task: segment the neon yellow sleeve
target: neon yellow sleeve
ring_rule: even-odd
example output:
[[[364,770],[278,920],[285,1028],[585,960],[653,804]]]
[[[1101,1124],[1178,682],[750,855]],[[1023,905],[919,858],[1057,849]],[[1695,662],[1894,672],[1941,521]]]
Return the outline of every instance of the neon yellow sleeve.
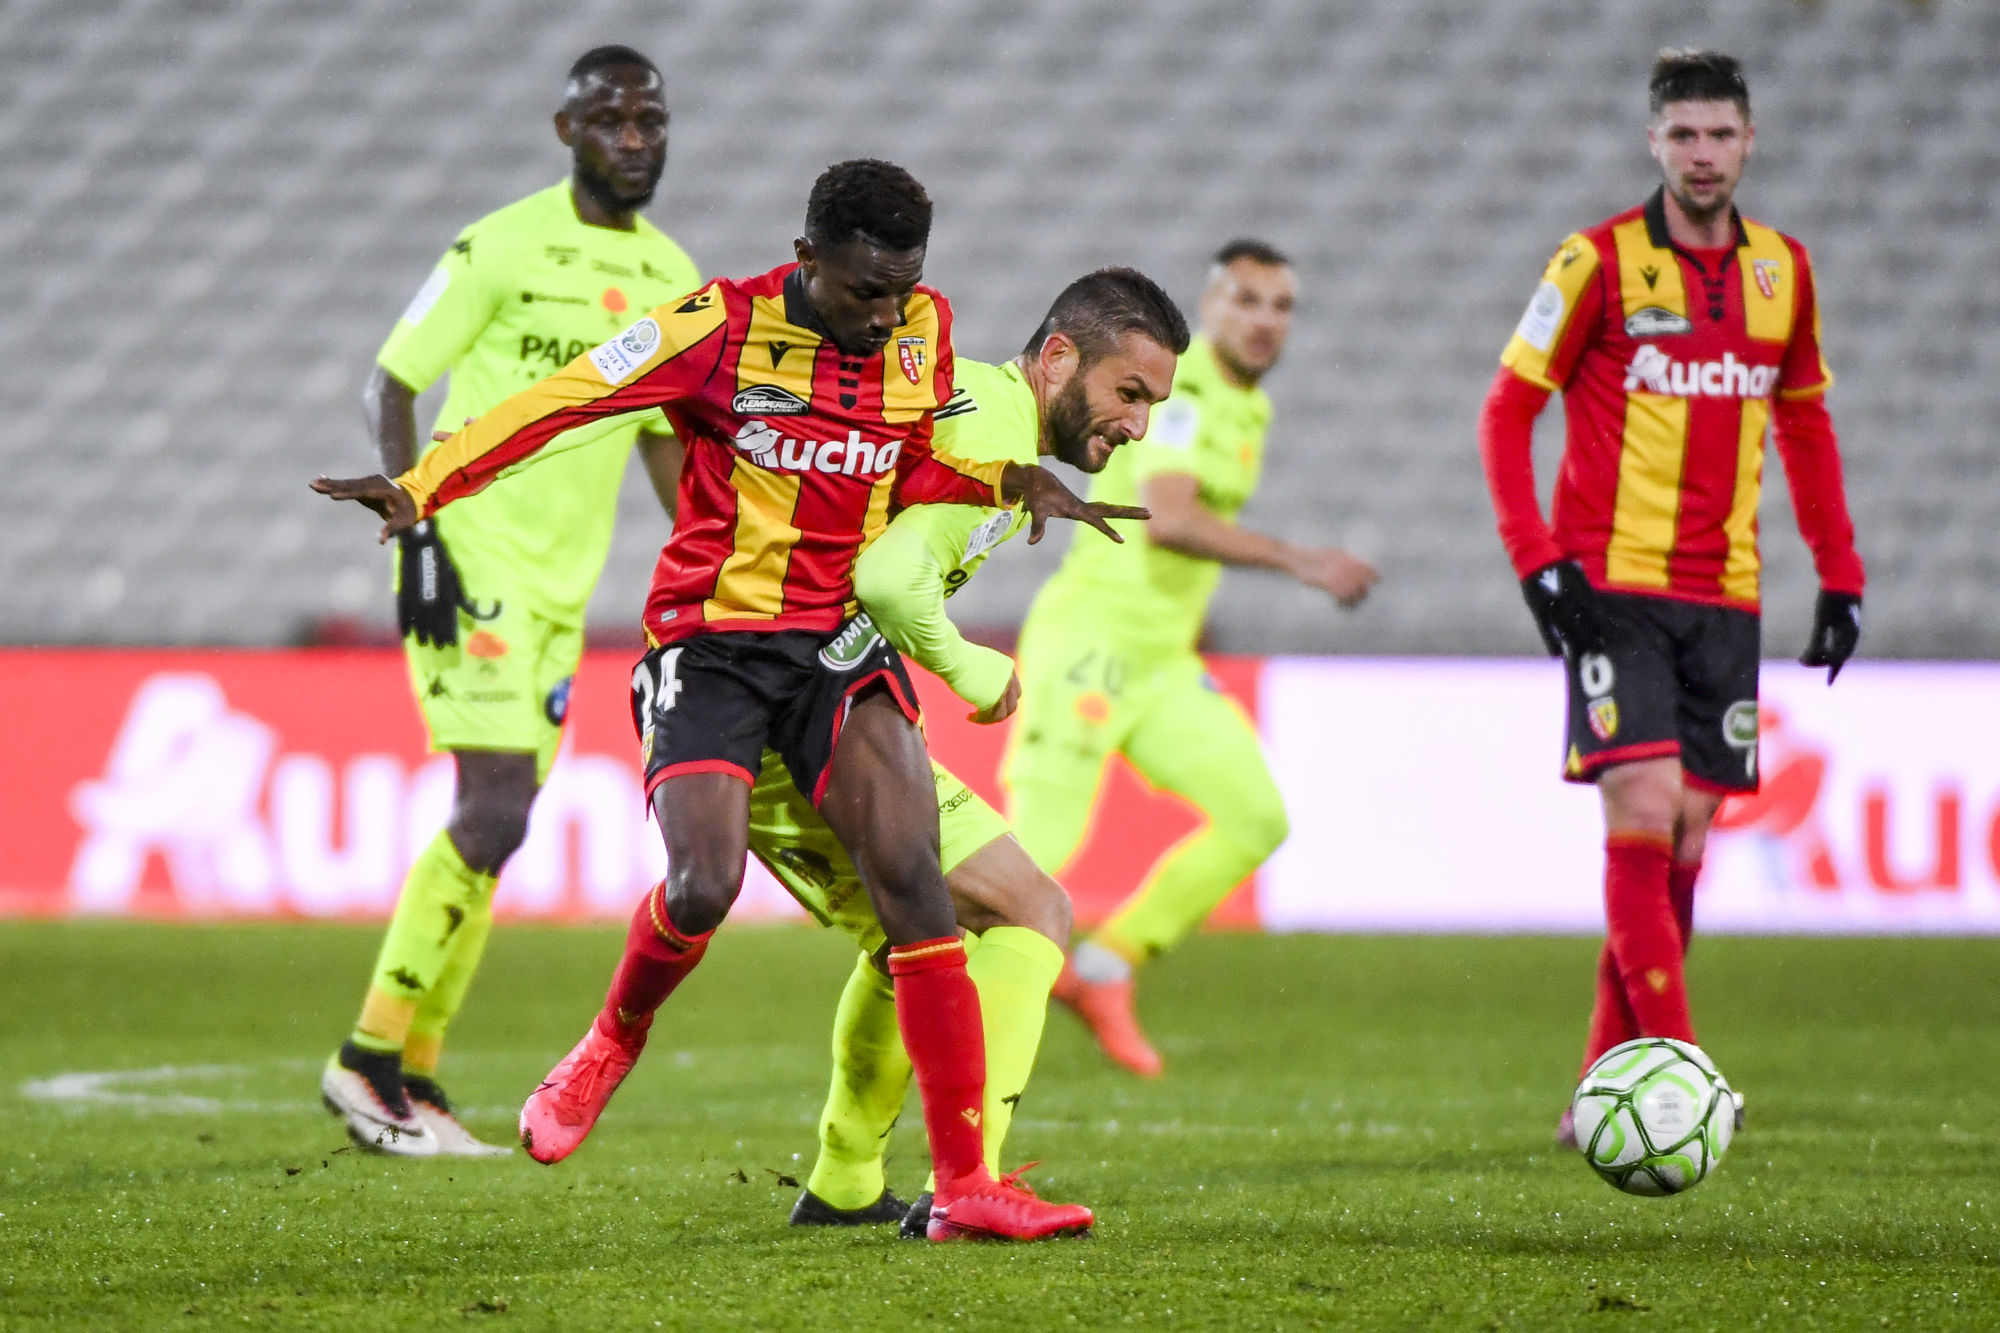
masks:
[[[906,509],[861,553],[855,568],[855,594],[883,634],[904,654],[941,678],[959,697],[978,710],[992,706],[1004,693],[1015,669],[1012,660],[1003,653],[967,641],[945,613],[945,599],[956,586],[948,578],[958,571],[978,532],[1009,513],[972,506],[931,504]]]
[[[499,308],[500,294],[490,277],[504,259],[496,251],[500,238],[489,235],[475,236],[477,225],[461,234],[414,296],[377,355],[378,364],[405,385],[421,393],[427,389],[473,345]]]

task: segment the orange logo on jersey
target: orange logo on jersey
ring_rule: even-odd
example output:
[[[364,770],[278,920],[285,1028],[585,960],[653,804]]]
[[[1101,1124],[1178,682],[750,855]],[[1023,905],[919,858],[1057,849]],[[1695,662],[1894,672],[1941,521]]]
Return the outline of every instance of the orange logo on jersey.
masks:
[[[1766,299],[1775,299],[1781,268],[1780,261],[1776,259],[1760,258],[1754,260],[1752,265],[1754,277],[1759,290]]]
[[[927,338],[920,336],[907,336],[898,339],[899,361],[902,371],[911,384],[921,383],[921,372],[925,363]]]
[[[622,313],[627,310],[629,302],[623,292],[618,288],[614,286],[606,288],[600,300],[605,308],[615,314]]]
[[[467,640],[465,646],[466,653],[472,657],[484,659],[495,659],[505,656],[509,650],[505,641],[488,631],[481,630],[472,634]]]

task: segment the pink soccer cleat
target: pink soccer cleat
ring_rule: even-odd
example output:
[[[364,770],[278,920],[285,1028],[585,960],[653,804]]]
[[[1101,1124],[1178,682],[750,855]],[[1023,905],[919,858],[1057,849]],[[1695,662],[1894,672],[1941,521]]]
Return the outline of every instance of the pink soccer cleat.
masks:
[[[1163,1072],[1164,1061],[1146,1037],[1138,1022],[1134,1001],[1134,983],[1130,978],[1112,983],[1094,983],[1083,980],[1067,962],[1053,990],[1053,997],[1070,1008],[1082,1019],[1105,1054],[1118,1065],[1144,1078],[1159,1078]]]
[[[644,1044],[644,1032],[624,1041],[605,1035],[595,1020],[582,1040],[558,1063],[523,1106],[519,1122],[520,1142],[531,1157],[547,1165],[557,1162],[572,1154],[589,1134],[608,1101],[635,1064]]]
[[[1034,1162],[994,1180],[984,1169],[957,1182],[950,1191],[939,1187],[931,1205],[926,1232],[928,1241],[937,1242],[967,1239],[1032,1241],[1090,1234],[1095,1216],[1088,1207],[1042,1202],[1019,1178]]]

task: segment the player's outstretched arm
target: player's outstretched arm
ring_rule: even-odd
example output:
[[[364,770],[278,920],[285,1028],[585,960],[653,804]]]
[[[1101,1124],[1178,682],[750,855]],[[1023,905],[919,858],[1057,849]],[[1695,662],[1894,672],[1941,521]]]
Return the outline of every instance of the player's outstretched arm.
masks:
[[[947,581],[977,528],[994,516],[995,510],[953,505],[921,505],[904,510],[861,554],[855,565],[855,594],[878,628],[902,654],[935,674],[973,709],[971,720],[987,723],[1003,720],[1019,697],[1012,660],[1004,654],[966,640],[946,614]]]
[[[1336,548],[1297,545],[1242,527],[1222,517],[1200,500],[1198,481],[1192,473],[1163,471],[1146,478],[1143,495],[1151,512],[1146,534],[1154,544],[1189,556],[1238,567],[1274,570],[1327,593],[1342,606],[1352,608],[1364,600],[1380,576],[1370,563]]]
[[[1124,506],[1085,501],[1076,495],[1052,472],[1040,466],[1009,462],[1001,476],[1000,497],[1004,504],[1022,504],[1029,516],[1028,545],[1040,541],[1049,518],[1064,518],[1086,523],[1121,545],[1124,539],[1109,525],[1109,518],[1147,520],[1152,513],[1144,507]]]

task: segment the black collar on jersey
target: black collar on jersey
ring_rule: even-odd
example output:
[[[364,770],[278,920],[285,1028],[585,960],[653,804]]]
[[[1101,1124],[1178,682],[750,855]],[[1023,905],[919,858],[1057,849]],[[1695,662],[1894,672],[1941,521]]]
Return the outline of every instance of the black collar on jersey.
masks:
[[[832,335],[806,296],[802,266],[796,266],[784,277],[782,289],[786,322],[812,332],[829,342],[833,341]]]
[[[1644,205],[1643,214],[1651,244],[1658,249],[1683,250],[1671,240],[1664,206],[1665,190],[1663,185],[1656,189]],[[1735,246],[1741,248],[1750,244],[1739,212],[1732,202],[1731,209],[1731,223],[1735,238]]]

